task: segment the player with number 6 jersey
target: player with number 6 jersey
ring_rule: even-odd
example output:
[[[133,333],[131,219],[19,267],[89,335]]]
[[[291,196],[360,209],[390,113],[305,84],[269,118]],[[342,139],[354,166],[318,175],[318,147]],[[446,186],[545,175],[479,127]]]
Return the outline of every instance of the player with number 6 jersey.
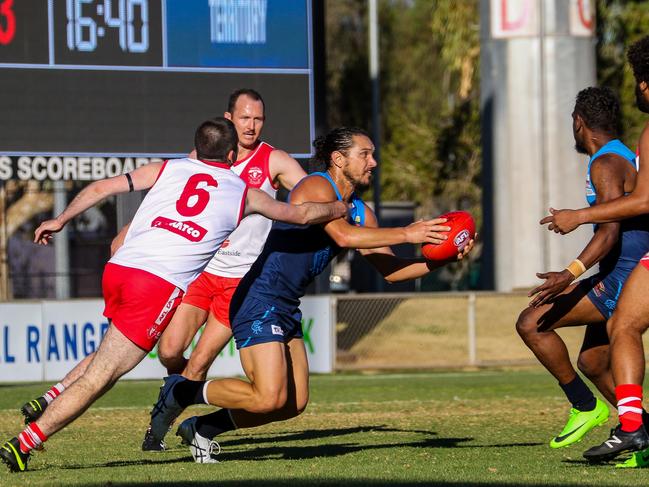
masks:
[[[201,123],[195,134],[196,159],[183,159],[143,166],[129,174],[94,182],[82,190],[59,216],[40,225],[35,232],[35,243],[45,244],[70,220],[108,196],[122,192],[152,188],[137,212],[122,247],[106,266],[103,279],[103,290],[106,307],[104,313],[111,323],[91,362],[80,377],[54,400],[39,418],[0,448],[0,457],[12,471],[24,471],[33,449],[39,449],[44,441],[80,416],[92,403],[110,389],[118,379],[138,365],[152,348],[172,316],[188,283],[200,273],[227,236],[235,229],[242,216],[258,212],[272,219],[303,224],[331,221],[347,214],[347,207],[342,203],[307,203],[292,205],[278,202],[259,190],[247,190],[245,183],[228,168],[236,158],[238,136],[232,123],[223,117]]]

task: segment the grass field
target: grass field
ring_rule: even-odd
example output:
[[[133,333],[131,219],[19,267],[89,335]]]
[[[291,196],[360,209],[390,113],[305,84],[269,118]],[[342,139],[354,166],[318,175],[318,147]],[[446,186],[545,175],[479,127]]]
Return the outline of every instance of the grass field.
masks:
[[[578,445],[554,452],[546,444],[561,428],[569,410],[554,381],[540,370],[385,374],[348,374],[312,377],[312,403],[300,418],[252,430],[243,430],[220,436],[222,451],[219,464],[199,465],[192,462],[189,451],[169,435],[169,452],[144,454],[139,447],[150,409],[160,382],[122,382],[75,423],[48,441],[46,452],[34,455],[30,471],[19,475],[0,471],[0,485],[145,485],[256,485],[386,486],[390,485],[475,487],[510,486],[649,486],[649,470],[615,469],[612,464],[592,467],[581,460],[582,450],[607,438],[608,428],[598,428]],[[3,440],[20,432],[21,422],[17,408],[26,400],[43,392],[44,384],[0,386],[0,433]],[[188,412],[199,413],[210,411],[206,407],[196,407]]]

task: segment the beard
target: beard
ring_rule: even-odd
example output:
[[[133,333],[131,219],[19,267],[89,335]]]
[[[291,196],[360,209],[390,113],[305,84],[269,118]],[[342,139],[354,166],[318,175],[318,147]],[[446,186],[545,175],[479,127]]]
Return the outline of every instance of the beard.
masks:
[[[354,192],[361,193],[367,190],[371,186],[372,180],[372,174],[370,174],[369,178],[366,180],[353,176],[347,169],[344,169],[343,172],[344,175],[349,182],[351,182],[354,187]]]
[[[649,103],[646,99],[643,92],[640,88],[639,84],[636,84],[635,92],[636,96],[636,105],[638,109],[642,112],[649,113]]]
[[[577,141],[576,140],[574,148],[577,152],[581,154],[588,154],[588,152],[584,145],[581,142]]]

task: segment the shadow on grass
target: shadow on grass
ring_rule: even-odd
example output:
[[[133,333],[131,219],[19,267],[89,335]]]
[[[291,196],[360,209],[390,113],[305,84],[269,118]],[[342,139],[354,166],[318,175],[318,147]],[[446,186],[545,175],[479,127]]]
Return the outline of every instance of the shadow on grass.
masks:
[[[472,445],[466,444],[474,439],[470,437],[437,438],[435,432],[419,430],[406,430],[382,426],[371,426],[335,429],[307,430],[295,433],[280,433],[265,437],[239,438],[220,442],[224,452],[217,458],[222,461],[304,460],[341,456],[359,452],[375,451],[396,448],[424,448],[428,449],[453,448],[483,448],[529,446],[537,446],[541,443],[518,443],[487,445]],[[428,435],[424,439],[406,442],[397,442],[369,444],[365,442],[352,441],[314,445],[275,445],[279,443],[292,442],[304,440],[314,440],[368,432],[416,433]],[[156,465],[191,462],[189,452],[185,449],[187,456],[180,458],[170,458],[166,456],[155,459],[150,458],[104,462],[91,464],[78,464],[62,466],[61,469],[86,469],[107,467]],[[167,453],[174,453],[181,450],[174,448]]]

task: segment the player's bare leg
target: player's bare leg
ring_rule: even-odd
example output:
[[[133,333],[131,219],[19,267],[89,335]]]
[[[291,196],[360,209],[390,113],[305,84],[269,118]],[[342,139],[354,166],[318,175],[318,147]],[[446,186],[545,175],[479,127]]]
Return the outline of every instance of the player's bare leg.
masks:
[[[558,328],[569,326],[577,326],[599,322],[604,329],[604,318],[586,295],[586,290],[577,284],[572,284],[552,303],[541,306],[537,308],[528,307],[521,313],[516,324],[516,329],[523,340],[549,372],[562,384],[566,384],[575,378],[576,373],[570,361],[568,351],[562,339],[554,330]]]
[[[88,409],[92,403],[110,389],[120,377],[132,369],[143,360],[147,353],[134,344],[111,324],[92,361],[83,375],[59,396],[36,422],[30,424],[18,437],[7,442],[2,448],[2,456],[4,461],[10,464],[10,468],[24,470],[31,450],[39,447],[52,435],[71,423]]]
[[[601,461],[610,459],[624,452],[641,450],[649,446],[649,437],[643,425],[642,406],[644,372],[645,362],[642,335],[649,326],[649,303],[646,299],[649,288],[649,271],[641,262],[631,273],[625,284],[615,311],[607,323],[611,346],[611,365],[614,381],[620,424],[612,433],[611,437],[603,443],[584,452],[584,457],[591,461]]]
[[[269,342],[242,348],[239,352],[243,368],[250,382],[238,379],[228,378],[209,381],[204,395],[209,404],[229,409],[245,409],[250,412],[257,413],[266,413],[274,411],[282,407],[286,403],[288,386],[287,369],[286,344],[278,342]]]
[[[111,325],[103,339],[91,363],[85,373],[67,389],[50,407],[36,423],[44,434],[48,436],[60,430],[79,416],[99,397],[109,390],[121,376],[130,371],[143,360],[147,353],[124,336],[118,329]]]
[[[302,413],[308,404],[309,394],[309,371],[306,351],[303,339],[292,339],[287,344],[287,371],[289,380],[287,391],[287,400],[282,408],[265,414],[252,413],[248,410],[240,409],[231,411],[232,418],[237,428],[246,428],[258,426],[295,417]]]
[[[79,378],[84,374],[88,366],[94,357],[95,351],[80,361],[60,382],[52,386],[42,395],[34,399],[29,401],[22,406],[20,410],[25,419],[25,424],[35,421],[42,415],[45,410],[63,391],[69,387]]]
[[[212,452],[215,448],[214,437],[224,432],[239,428],[249,428],[273,422],[286,420],[297,416],[303,412],[307,405],[309,394],[309,378],[308,363],[303,339],[293,339],[287,343],[286,351],[287,369],[288,376],[287,399],[284,405],[280,409],[267,413],[253,413],[240,409],[236,410],[222,409],[200,417],[195,416],[187,419],[181,423],[176,434],[182,438],[184,444],[188,445],[196,463],[214,463]],[[254,371],[247,370],[248,377],[254,377]]]
[[[170,376],[182,373],[189,361],[183,355],[198,331],[208,317],[208,311],[193,305],[182,302],[178,307],[168,326],[164,331],[158,343],[158,357],[163,366],[167,367],[167,372]],[[160,431],[159,436],[152,433],[150,424],[144,435],[142,446],[142,451],[164,451],[166,447],[164,441],[167,430]],[[164,400],[164,385],[160,390],[156,404]],[[175,420],[176,416],[170,418],[170,423]],[[158,411],[154,408],[152,416]],[[181,408],[178,413],[182,412]]]
[[[232,337],[232,332],[230,328],[224,325],[214,317],[213,313],[209,313],[206,325],[196,346],[193,350],[187,363],[182,373],[183,376],[191,380],[205,380],[209,369],[217,356],[225,347]]]
[[[166,378],[157,402],[151,412],[151,422],[143,443],[143,449],[150,451],[165,449],[163,439],[171,426],[183,409],[192,404],[212,404],[228,409],[246,409],[252,412],[264,413],[277,410],[285,404],[287,396],[287,368],[284,343],[276,342],[269,342],[246,347],[240,350],[240,358],[250,381],[231,378],[213,380],[208,382],[188,380],[179,375],[173,375]]]
[[[205,322],[208,315],[208,311],[186,303],[181,303],[178,307],[170,323],[163,333],[158,344],[158,357],[163,366],[165,366],[169,375],[182,373],[187,364],[187,360],[183,354],[199,329]]]
[[[587,289],[576,283],[570,286],[551,303],[534,308],[529,306],[520,315],[516,325],[518,333],[537,358],[557,380],[572,405],[568,421],[560,434],[553,438],[549,445],[553,448],[564,447],[581,440],[586,433],[596,426],[602,424],[608,419],[609,411],[605,403],[597,399],[576,372],[571,364],[568,351],[562,339],[554,330],[561,327],[585,325],[600,326],[605,330],[604,317],[587,296]]]
[[[607,325],[611,343],[611,364],[615,385],[628,384],[642,384],[644,380],[645,370],[644,350],[642,336],[649,326],[649,302],[647,298],[649,291],[649,270],[642,265],[638,265],[630,275],[625,285],[615,312],[609,320]]]

